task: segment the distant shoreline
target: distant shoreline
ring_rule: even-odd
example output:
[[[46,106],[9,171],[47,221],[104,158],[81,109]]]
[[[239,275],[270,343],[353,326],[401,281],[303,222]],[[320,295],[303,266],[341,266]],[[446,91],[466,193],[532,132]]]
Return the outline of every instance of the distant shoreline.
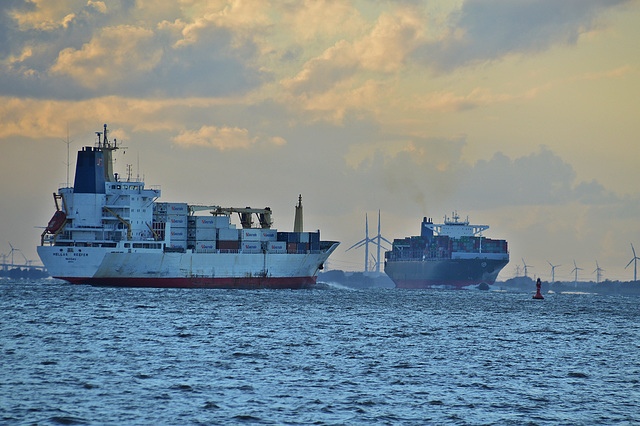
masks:
[[[554,282],[542,281],[542,293],[572,293],[579,292],[603,294],[640,295],[640,281],[614,281],[606,280],[599,283],[592,282]],[[367,272],[356,272],[337,270],[332,270],[318,273],[318,283],[333,283],[352,288],[396,288],[393,282],[385,273]],[[518,292],[536,292],[535,281],[529,277],[517,277],[503,281],[498,281],[488,289]]]

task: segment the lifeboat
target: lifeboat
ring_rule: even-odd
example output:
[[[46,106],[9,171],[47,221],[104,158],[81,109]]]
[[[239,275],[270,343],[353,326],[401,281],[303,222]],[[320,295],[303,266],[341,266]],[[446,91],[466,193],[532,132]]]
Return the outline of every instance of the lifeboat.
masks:
[[[55,234],[59,230],[66,220],[66,215],[63,211],[59,210],[55,212],[55,213],[49,222],[46,228],[46,232],[51,234]]]

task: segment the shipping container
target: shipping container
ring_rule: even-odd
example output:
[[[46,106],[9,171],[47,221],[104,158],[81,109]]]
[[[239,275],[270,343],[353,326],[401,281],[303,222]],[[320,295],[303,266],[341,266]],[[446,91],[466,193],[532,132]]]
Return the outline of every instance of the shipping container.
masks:
[[[185,241],[172,241],[166,245],[168,246],[166,247],[175,248],[179,248],[186,249],[187,247],[187,242]]]
[[[153,206],[153,213],[156,214],[166,214],[167,210],[167,203],[161,202],[159,203],[154,203]]]
[[[241,240],[244,241],[261,241],[261,234],[260,229],[252,228],[243,228],[240,232]]]
[[[184,214],[185,216],[188,212],[188,207],[187,203],[166,203],[166,211],[168,215]]]
[[[239,250],[240,244],[241,243],[237,240],[233,241],[227,240],[218,240],[217,242],[217,246],[218,250],[222,251],[222,252],[231,250],[235,251]]]
[[[214,250],[217,248],[216,243],[216,241],[198,241],[196,244],[196,249],[199,250]]]
[[[262,243],[259,241],[243,241],[241,244],[241,249],[244,251],[260,251],[262,248]]]
[[[233,229],[229,228],[220,228],[218,231],[218,240],[221,241],[238,241],[239,239],[239,230],[238,230],[234,228]]]
[[[216,240],[218,231],[216,228],[196,228],[194,232],[195,232],[195,239],[198,240]]]
[[[187,233],[186,228],[182,229],[178,228],[179,229],[173,229],[173,227],[170,231],[170,239],[173,241],[177,241],[182,240],[186,241],[187,239]]]
[[[230,223],[229,216],[194,216],[194,224],[196,228],[215,228],[228,227]]]
[[[299,241],[299,233],[291,232],[278,232],[277,235],[277,240],[280,241],[284,241],[288,243],[298,243]]]
[[[299,233],[299,243],[309,243],[309,233],[307,232],[303,232]]]
[[[167,217],[167,221],[171,224],[172,229],[175,228],[186,228],[187,226],[187,216],[178,216],[172,215]]]
[[[266,243],[267,250],[273,252],[285,252],[287,249],[287,243],[283,241],[272,241]]]
[[[261,241],[277,241],[277,234],[278,234],[277,230],[273,229],[262,229],[261,232]]]

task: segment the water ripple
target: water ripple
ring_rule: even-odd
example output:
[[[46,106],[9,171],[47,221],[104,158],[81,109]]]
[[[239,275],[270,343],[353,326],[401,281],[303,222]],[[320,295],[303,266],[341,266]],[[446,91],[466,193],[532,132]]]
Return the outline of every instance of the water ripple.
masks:
[[[635,297],[550,294],[543,303],[531,302],[529,295],[487,292],[324,289],[304,291],[260,291],[98,288],[51,283],[4,282],[0,290],[0,423],[77,424],[165,423],[206,424],[442,424],[545,424],[640,423],[640,369],[633,355],[640,349],[640,314]]]

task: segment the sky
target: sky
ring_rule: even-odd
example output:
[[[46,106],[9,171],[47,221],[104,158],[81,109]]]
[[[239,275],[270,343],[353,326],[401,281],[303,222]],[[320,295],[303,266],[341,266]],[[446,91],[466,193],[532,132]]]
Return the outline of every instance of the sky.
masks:
[[[421,0],[387,1],[311,0],[166,1],[136,0],[3,0],[0,8],[0,254],[8,254],[12,243],[16,264],[24,256],[38,265],[36,250],[41,233],[55,210],[52,193],[73,179],[77,150],[95,143],[95,134],[105,123],[124,148],[117,153],[115,168],[124,177],[129,164],[133,175],[162,188],[161,201],[239,207],[272,207],[275,228],[291,231],[298,194],[303,196],[305,231],[321,230],[322,239],[342,242],[327,263],[327,269],[364,270],[364,249],[345,251],[364,237],[366,214],[371,237],[376,235],[380,210],[382,235],[389,240],[419,234],[423,216],[440,222],[455,211],[469,222],[491,226],[483,236],[508,240],[511,260],[499,276],[500,281],[522,274],[525,261],[530,275],[549,280],[553,263],[557,280],[573,281],[574,260],[580,281],[596,281],[596,261],[605,280],[633,280],[632,244],[640,250],[640,117],[640,0]]]

